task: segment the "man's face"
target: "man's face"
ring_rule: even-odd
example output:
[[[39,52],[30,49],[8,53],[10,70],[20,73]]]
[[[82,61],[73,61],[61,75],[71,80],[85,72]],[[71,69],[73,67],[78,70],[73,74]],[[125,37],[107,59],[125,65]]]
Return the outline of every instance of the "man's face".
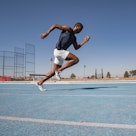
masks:
[[[75,33],[80,33],[82,30],[82,28],[78,26],[75,26]]]

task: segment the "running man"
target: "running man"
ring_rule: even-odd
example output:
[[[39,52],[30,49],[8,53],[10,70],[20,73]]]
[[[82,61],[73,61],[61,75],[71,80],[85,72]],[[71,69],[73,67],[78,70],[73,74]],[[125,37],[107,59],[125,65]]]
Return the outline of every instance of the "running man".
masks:
[[[53,69],[46,74],[45,77],[37,82],[37,87],[38,85],[39,90],[43,91],[47,90],[42,87],[43,83],[50,78],[55,75],[58,80],[60,80],[61,79],[60,74],[63,70],[72,66],[78,63],[79,61],[78,57],[66,50],[73,44],[73,45],[76,51],[77,50],[81,47],[88,41],[89,41],[90,37],[88,36],[85,37],[83,41],[79,44],[77,42],[75,34],[77,34],[81,32],[83,28],[83,25],[79,22],[75,24],[73,28],[70,27],[66,25],[61,25],[55,24],[50,27],[48,31],[40,35],[42,39],[46,38],[53,30],[57,28],[57,29],[61,30],[61,33],[58,41],[54,50],[54,65]],[[65,63],[67,64],[62,65],[64,60],[68,61]]]

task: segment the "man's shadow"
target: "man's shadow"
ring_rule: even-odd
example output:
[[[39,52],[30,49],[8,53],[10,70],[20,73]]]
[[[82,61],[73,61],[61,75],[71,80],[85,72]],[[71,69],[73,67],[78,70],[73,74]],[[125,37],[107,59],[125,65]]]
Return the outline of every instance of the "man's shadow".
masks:
[[[60,90],[64,91],[63,90],[71,91],[82,90],[90,90],[101,89],[105,89],[110,88],[108,89],[113,88],[117,88],[117,86],[112,86],[108,87],[83,87],[79,88],[81,87],[77,88],[72,87],[74,88],[66,88],[68,89],[64,88],[65,89],[61,88],[56,90],[58,90],[62,91]],[[54,89],[53,88],[53,90],[54,90]]]

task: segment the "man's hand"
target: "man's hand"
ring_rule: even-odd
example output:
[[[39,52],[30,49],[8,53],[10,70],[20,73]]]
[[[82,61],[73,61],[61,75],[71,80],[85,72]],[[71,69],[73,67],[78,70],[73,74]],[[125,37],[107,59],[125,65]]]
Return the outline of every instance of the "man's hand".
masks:
[[[89,41],[90,37],[91,36],[86,36],[84,39],[85,44],[87,41]]]
[[[47,32],[42,34],[39,36],[43,39],[48,36],[49,33]]]

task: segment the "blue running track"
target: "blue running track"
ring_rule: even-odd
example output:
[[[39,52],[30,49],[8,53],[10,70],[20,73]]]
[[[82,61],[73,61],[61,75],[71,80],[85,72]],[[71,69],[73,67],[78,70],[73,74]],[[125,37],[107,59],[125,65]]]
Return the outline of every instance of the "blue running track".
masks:
[[[99,82],[97,83],[93,82],[79,83],[62,83],[60,82],[51,84],[51,82],[43,85],[47,88],[47,92],[40,92],[37,87],[37,86],[31,83],[0,83],[0,136],[136,136],[136,82],[107,82],[103,83]]]

